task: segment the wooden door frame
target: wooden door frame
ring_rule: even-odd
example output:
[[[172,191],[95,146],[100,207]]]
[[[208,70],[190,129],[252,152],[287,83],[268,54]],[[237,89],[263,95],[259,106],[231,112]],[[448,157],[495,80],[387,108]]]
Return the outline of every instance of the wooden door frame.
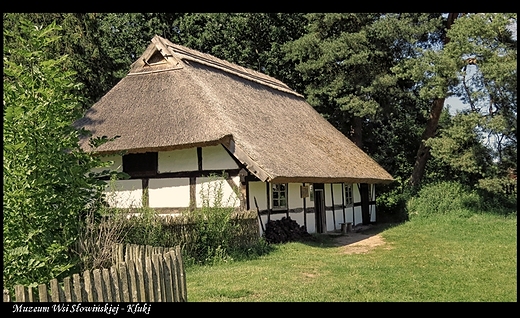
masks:
[[[313,186],[314,195],[314,199],[315,221],[316,233],[326,233],[327,231],[326,219],[325,196],[325,188],[323,183],[314,183]]]

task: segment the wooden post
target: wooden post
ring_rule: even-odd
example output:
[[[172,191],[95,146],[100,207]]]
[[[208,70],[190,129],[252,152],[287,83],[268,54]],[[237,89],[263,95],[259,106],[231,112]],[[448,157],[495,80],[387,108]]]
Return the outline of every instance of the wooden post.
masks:
[[[97,298],[93,301],[102,302],[106,301],[105,296],[105,292],[103,289],[102,282],[101,273],[100,269],[94,269],[93,271],[94,287],[96,292]]]
[[[103,287],[106,293],[105,297],[107,302],[113,302],[114,300],[113,296],[114,296],[113,284],[112,284],[109,271],[109,270],[105,268],[103,269],[102,270],[102,279]]]
[[[110,269],[110,274],[112,279],[114,295],[113,300],[116,302],[121,302],[123,298],[122,299],[121,290],[121,282],[119,278],[118,273],[116,266],[117,265],[113,265]]]
[[[50,281],[51,295],[52,302],[61,302],[65,300],[63,296],[63,292],[59,284],[57,279],[53,279]]]
[[[74,297],[74,301],[79,302],[85,301],[88,300],[84,296],[84,288],[83,283],[79,274],[73,274],[73,279]]]
[[[119,272],[121,281],[122,301],[125,302],[130,302],[130,286],[129,286],[127,270],[125,263],[120,263],[119,266]]]
[[[65,277],[63,280],[63,286],[65,298],[64,300],[67,302],[71,302],[75,301],[73,298],[73,289],[71,279],[70,277]]]
[[[45,284],[40,284],[39,286],[38,284],[39,302],[49,302],[49,300],[47,288]]]

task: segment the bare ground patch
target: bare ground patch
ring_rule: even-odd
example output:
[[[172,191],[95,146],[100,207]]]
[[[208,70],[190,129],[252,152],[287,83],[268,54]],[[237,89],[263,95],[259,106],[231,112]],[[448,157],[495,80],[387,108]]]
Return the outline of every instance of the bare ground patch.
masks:
[[[334,237],[333,245],[341,247],[341,252],[347,254],[358,254],[367,253],[380,246],[384,246],[385,249],[390,249],[391,247],[384,239],[379,233],[368,234],[357,232],[351,232],[345,235],[338,235]]]

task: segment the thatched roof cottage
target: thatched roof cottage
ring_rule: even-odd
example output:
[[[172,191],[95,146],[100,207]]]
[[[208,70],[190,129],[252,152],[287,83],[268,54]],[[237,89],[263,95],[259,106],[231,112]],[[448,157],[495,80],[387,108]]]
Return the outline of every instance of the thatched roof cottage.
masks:
[[[226,175],[225,193],[237,200],[233,204],[244,209],[256,209],[255,198],[264,218],[279,218],[289,216],[312,232],[322,232],[338,228],[340,223],[349,222],[357,223],[375,221],[375,184],[392,182],[392,178],[385,170],[313,109],[302,96],[277,79],[171,42],[156,35],[140,58],[133,63],[127,76],[89,109],[76,125],[90,131],[95,136],[120,137],[101,146],[96,151],[114,162],[114,168],[127,172],[131,179],[117,181],[116,190],[120,198],[111,204],[123,207],[129,204],[146,204],[163,213],[173,213],[183,208],[201,206],[200,190],[211,181],[209,174]],[[92,150],[85,138],[81,145],[87,152]],[[122,199],[126,195],[126,204]]]

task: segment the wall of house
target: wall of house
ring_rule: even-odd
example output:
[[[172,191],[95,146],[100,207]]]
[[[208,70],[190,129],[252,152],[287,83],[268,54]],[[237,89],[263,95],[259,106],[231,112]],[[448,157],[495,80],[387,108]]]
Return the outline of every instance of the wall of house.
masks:
[[[237,188],[240,184],[240,178],[237,174],[239,167],[222,145],[199,148],[194,148],[161,152],[157,156],[157,168],[158,174],[145,178],[137,178],[128,180],[108,181],[107,186],[107,194],[108,202],[111,206],[120,208],[141,207],[145,196],[149,207],[160,209],[164,209],[170,213],[190,207],[191,199],[195,197],[195,205],[200,208],[204,204],[215,204],[215,193],[222,193],[221,204],[225,206],[240,207],[240,200],[237,194]],[[305,198],[301,197],[300,189],[303,184],[308,186],[312,184],[292,183],[287,184],[287,209],[279,210],[273,210],[271,185],[260,181],[248,181],[247,190],[249,209],[256,210],[255,199],[261,212],[261,217],[265,228],[268,219],[277,220],[288,216],[299,224],[305,226],[309,233],[316,233],[316,228],[313,195]],[[344,192],[344,184],[340,183],[324,184],[324,191],[327,231],[341,230],[341,223],[350,222],[356,225],[362,223],[361,197],[357,184],[352,185],[353,204],[346,204]],[[122,172],[122,156],[113,155],[102,158],[111,162],[111,168]],[[227,180],[210,176],[205,172],[225,171],[235,171]],[[372,223],[376,221],[375,204],[370,204],[369,208]],[[369,188],[371,201],[375,201],[375,188],[373,184]]]
[[[312,197],[301,198],[300,193],[300,187],[304,184],[300,183],[289,183],[287,188],[288,206],[288,210],[273,210],[271,197],[268,204],[267,190],[267,184],[263,182],[258,181],[254,182],[249,182],[249,204],[252,209],[256,209],[254,198],[256,197],[264,228],[269,220],[278,220],[288,216],[302,226],[306,226],[308,233],[316,233],[316,226],[314,208],[314,202]],[[324,184],[324,189],[326,212],[326,219],[327,231],[341,230],[341,223],[350,222],[354,225],[362,223],[361,195],[359,189],[356,184],[352,185],[353,204],[346,204],[345,200],[343,184],[339,183],[333,184]],[[376,222],[376,209],[375,204],[369,204],[371,222]],[[371,184],[369,188],[372,194],[370,201],[375,201],[375,186]]]
[[[232,169],[238,169],[238,165],[221,145],[201,148],[199,151],[195,148],[158,152],[157,161],[157,176],[147,177],[147,191],[143,190],[143,178],[139,178],[127,180],[119,180],[115,182],[107,182],[107,192],[110,206],[121,208],[138,207],[142,206],[143,193],[147,193],[148,199],[148,206],[154,208],[162,208],[181,209],[190,207],[191,187],[194,186],[196,206],[201,207],[205,200],[214,205],[216,192],[222,194],[221,201],[224,206],[240,206],[240,201],[235,191],[236,186],[240,185],[240,179],[238,175],[230,177],[231,183],[222,178],[222,171]],[[103,158],[104,161],[112,161],[111,168],[123,172],[122,155],[112,155]],[[217,175],[211,177],[209,171],[219,171]],[[161,177],[161,174],[170,174],[166,177]],[[174,173],[177,177],[171,177]],[[193,178],[195,182],[189,181]]]

